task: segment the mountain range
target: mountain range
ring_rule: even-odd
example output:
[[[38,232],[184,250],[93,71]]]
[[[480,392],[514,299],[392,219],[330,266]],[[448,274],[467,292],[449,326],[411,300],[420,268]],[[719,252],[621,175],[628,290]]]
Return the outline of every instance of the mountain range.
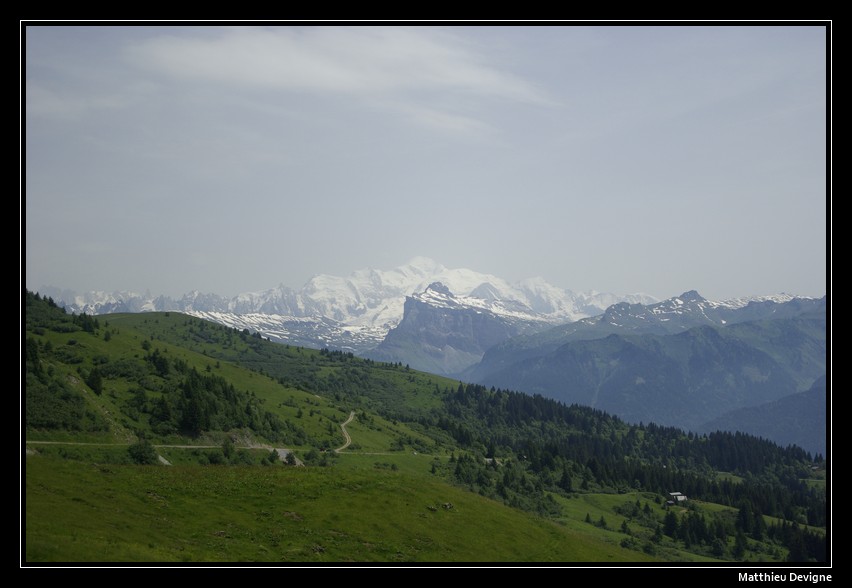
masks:
[[[314,348],[331,348],[493,387],[516,390],[603,409],[632,422],[652,422],[703,431],[714,426],[760,434],[769,430],[769,438],[785,444],[788,438],[753,418],[761,405],[792,429],[810,428],[824,439],[825,418],[803,418],[802,401],[779,402],[805,391],[826,372],[826,300],[779,295],[712,301],[691,290],[661,302],[642,294],[622,296],[592,292],[579,293],[554,287],[539,277],[514,283],[468,269],[449,269],[427,258],[418,258],[390,271],[364,269],[344,278],[319,274],[298,291],[284,286],[229,298],[193,291],[176,300],[163,296],[95,292],[83,295],[47,288],[40,290],[73,312],[92,314],[175,310],[261,335],[278,342]],[[789,442],[807,442],[809,450],[820,451],[825,445],[798,439]]]
[[[694,290],[665,300],[648,304],[618,303],[609,307],[601,314],[551,328],[532,335],[517,337],[490,348],[479,364],[463,374],[473,381],[480,381],[488,375],[530,358],[547,355],[567,343],[574,341],[600,339],[612,334],[625,335],[662,335],[679,333],[693,327],[704,326],[722,327],[749,321],[779,318],[791,318],[809,310],[825,308],[825,299],[800,298],[785,294],[737,299],[719,302],[707,300]]]
[[[547,326],[563,323],[598,314],[616,302],[647,303],[657,300],[641,293],[623,296],[592,291],[578,293],[551,285],[542,278],[532,278],[513,283],[496,276],[462,268],[450,269],[426,257],[416,257],[400,267],[389,270],[362,269],[344,277],[317,275],[298,290],[283,285],[258,292],[246,292],[230,298],[193,291],[177,299],[130,292],[90,292],[83,294],[51,287],[43,287],[38,291],[53,298],[71,312],[93,314],[124,312],[180,311],[234,327],[260,333],[274,341],[319,348],[328,347],[361,353],[374,349],[403,318],[407,296],[425,292],[431,283],[440,282],[454,293],[456,306],[488,312],[495,316]]]
[[[814,392],[799,401],[781,401],[809,389],[820,377],[824,378],[827,371],[826,298],[754,301],[736,308],[706,301],[693,291],[676,298],[649,306],[615,305],[602,315],[528,336],[512,338],[487,350],[481,362],[466,372],[469,379],[488,386],[522,390],[571,403],[592,406],[617,415],[630,422],[652,422],[707,432],[717,427],[763,435],[780,443],[798,442],[805,438],[782,434],[785,427],[768,425],[767,418],[792,430],[811,429],[808,450],[824,450],[826,426],[825,401],[812,403]],[[770,411],[773,416],[754,420],[760,410]],[[811,407],[802,411],[803,402]]]

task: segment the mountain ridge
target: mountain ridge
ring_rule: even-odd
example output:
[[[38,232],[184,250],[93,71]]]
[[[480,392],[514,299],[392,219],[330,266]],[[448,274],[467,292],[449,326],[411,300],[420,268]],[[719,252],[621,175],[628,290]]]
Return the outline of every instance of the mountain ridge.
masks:
[[[619,295],[594,292],[577,293],[551,285],[542,278],[529,278],[513,284],[499,277],[463,268],[450,269],[427,257],[416,257],[405,264],[390,270],[360,269],[343,278],[319,273],[298,290],[282,285],[262,291],[245,292],[229,298],[193,290],[177,299],[123,291],[111,293],[96,291],[83,294],[51,287],[42,288],[40,292],[53,298],[71,312],[93,314],[124,312],[179,311],[214,320],[230,326],[254,330],[279,341],[317,347],[328,346],[362,352],[377,346],[389,331],[402,321],[406,296],[425,290],[431,283],[440,282],[475,306],[485,306],[498,313],[527,315],[533,320],[544,320],[557,324],[600,313],[614,301],[647,302],[657,300],[646,294]],[[311,325],[300,319],[312,319]]]
[[[758,296],[719,302],[707,300],[693,289],[673,298],[645,305],[622,302],[609,306],[601,314],[556,326],[532,334],[516,337],[498,344],[486,351],[480,363],[466,370],[463,375],[473,381],[481,381],[491,373],[505,369],[517,362],[550,354],[566,343],[575,341],[599,339],[613,334],[622,335],[642,334],[657,335],[675,334],[703,325],[720,327],[744,322],[773,318],[788,318],[810,310],[825,311],[826,297],[819,299],[786,295]]]
[[[827,385],[826,376],[822,375],[808,390],[790,395],[756,406],[731,410],[699,426],[697,432],[730,431],[741,431],[773,441],[780,446],[796,445],[815,454],[825,455],[827,446],[826,437]]]
[[[826,317],[824,306],[821,311],[804,312],[795,317],[742,322],[726,326],[700,325],[677,333],[659,334],[610,333],[604,337],[568,341],[545,353],[523,358],[487,373],[477,380],[482,385],[521,390],[566,402],[583,404],[604,410],[632,422],[653,422],[693,430],[731,410],[758,406],[802,391],[826,370]]]

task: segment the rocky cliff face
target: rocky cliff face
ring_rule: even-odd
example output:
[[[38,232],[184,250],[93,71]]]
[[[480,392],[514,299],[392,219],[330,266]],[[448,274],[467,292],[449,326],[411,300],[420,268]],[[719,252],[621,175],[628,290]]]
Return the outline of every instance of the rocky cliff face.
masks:
[[[382,343],[369,356],[378,360],[405,363],[416,369],[447,375],[456,374],[478,362],[488,348],[517,335],[535,332],[548,327],[550,323],[495,313],[488,309],[472,307],[464,297],[456,297],[442,283],[433,283],[422,293],[407,297],[405,302],[403,319],[398,326],[390,331]]]

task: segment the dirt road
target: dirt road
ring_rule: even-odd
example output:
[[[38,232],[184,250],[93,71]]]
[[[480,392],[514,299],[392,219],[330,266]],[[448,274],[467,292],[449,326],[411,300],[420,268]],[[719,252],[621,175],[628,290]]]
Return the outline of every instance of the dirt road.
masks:
[[[340,425],[343,435],[345,439],[345,443],[339,448],[335,449],[335,453],[339,453],[345,449],[350,445],[352,441],[350,436],[345,427],[353,420],[355,415],[354,409],[350,414],[347,420]]]

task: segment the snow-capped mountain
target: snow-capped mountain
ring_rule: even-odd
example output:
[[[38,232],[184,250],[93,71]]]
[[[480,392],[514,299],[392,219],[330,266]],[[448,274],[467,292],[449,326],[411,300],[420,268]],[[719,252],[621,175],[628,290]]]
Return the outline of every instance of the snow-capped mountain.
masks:
[[[650,303],[656,299],[641,293],[624,296],[595,292],[577,293],[551,285],[542,278],[533,278],[511,283],[499,277],[462,268],[450,269],[428,258],[416,257],[400,267],[388,270],[361,269],[346,277],[318,274],[297,290],[284,285],[262,291],[242,293],[232,298],[192,291],[178,299],[127,292],[90,292],[82,295],[54,288],[42,288],[40,292],[53,298],[71,312],[93,314],[121,312],[180,311],[241,329],[247,328],[279,341],[316,347],[327,346],[360,352],[373,348],[403,319],[406,296],[425,292],[431,283],[440,282],[453,292],[459,305],[487,310],[497,315],[551,324],[559,324],[598,314],[613,302]]]

